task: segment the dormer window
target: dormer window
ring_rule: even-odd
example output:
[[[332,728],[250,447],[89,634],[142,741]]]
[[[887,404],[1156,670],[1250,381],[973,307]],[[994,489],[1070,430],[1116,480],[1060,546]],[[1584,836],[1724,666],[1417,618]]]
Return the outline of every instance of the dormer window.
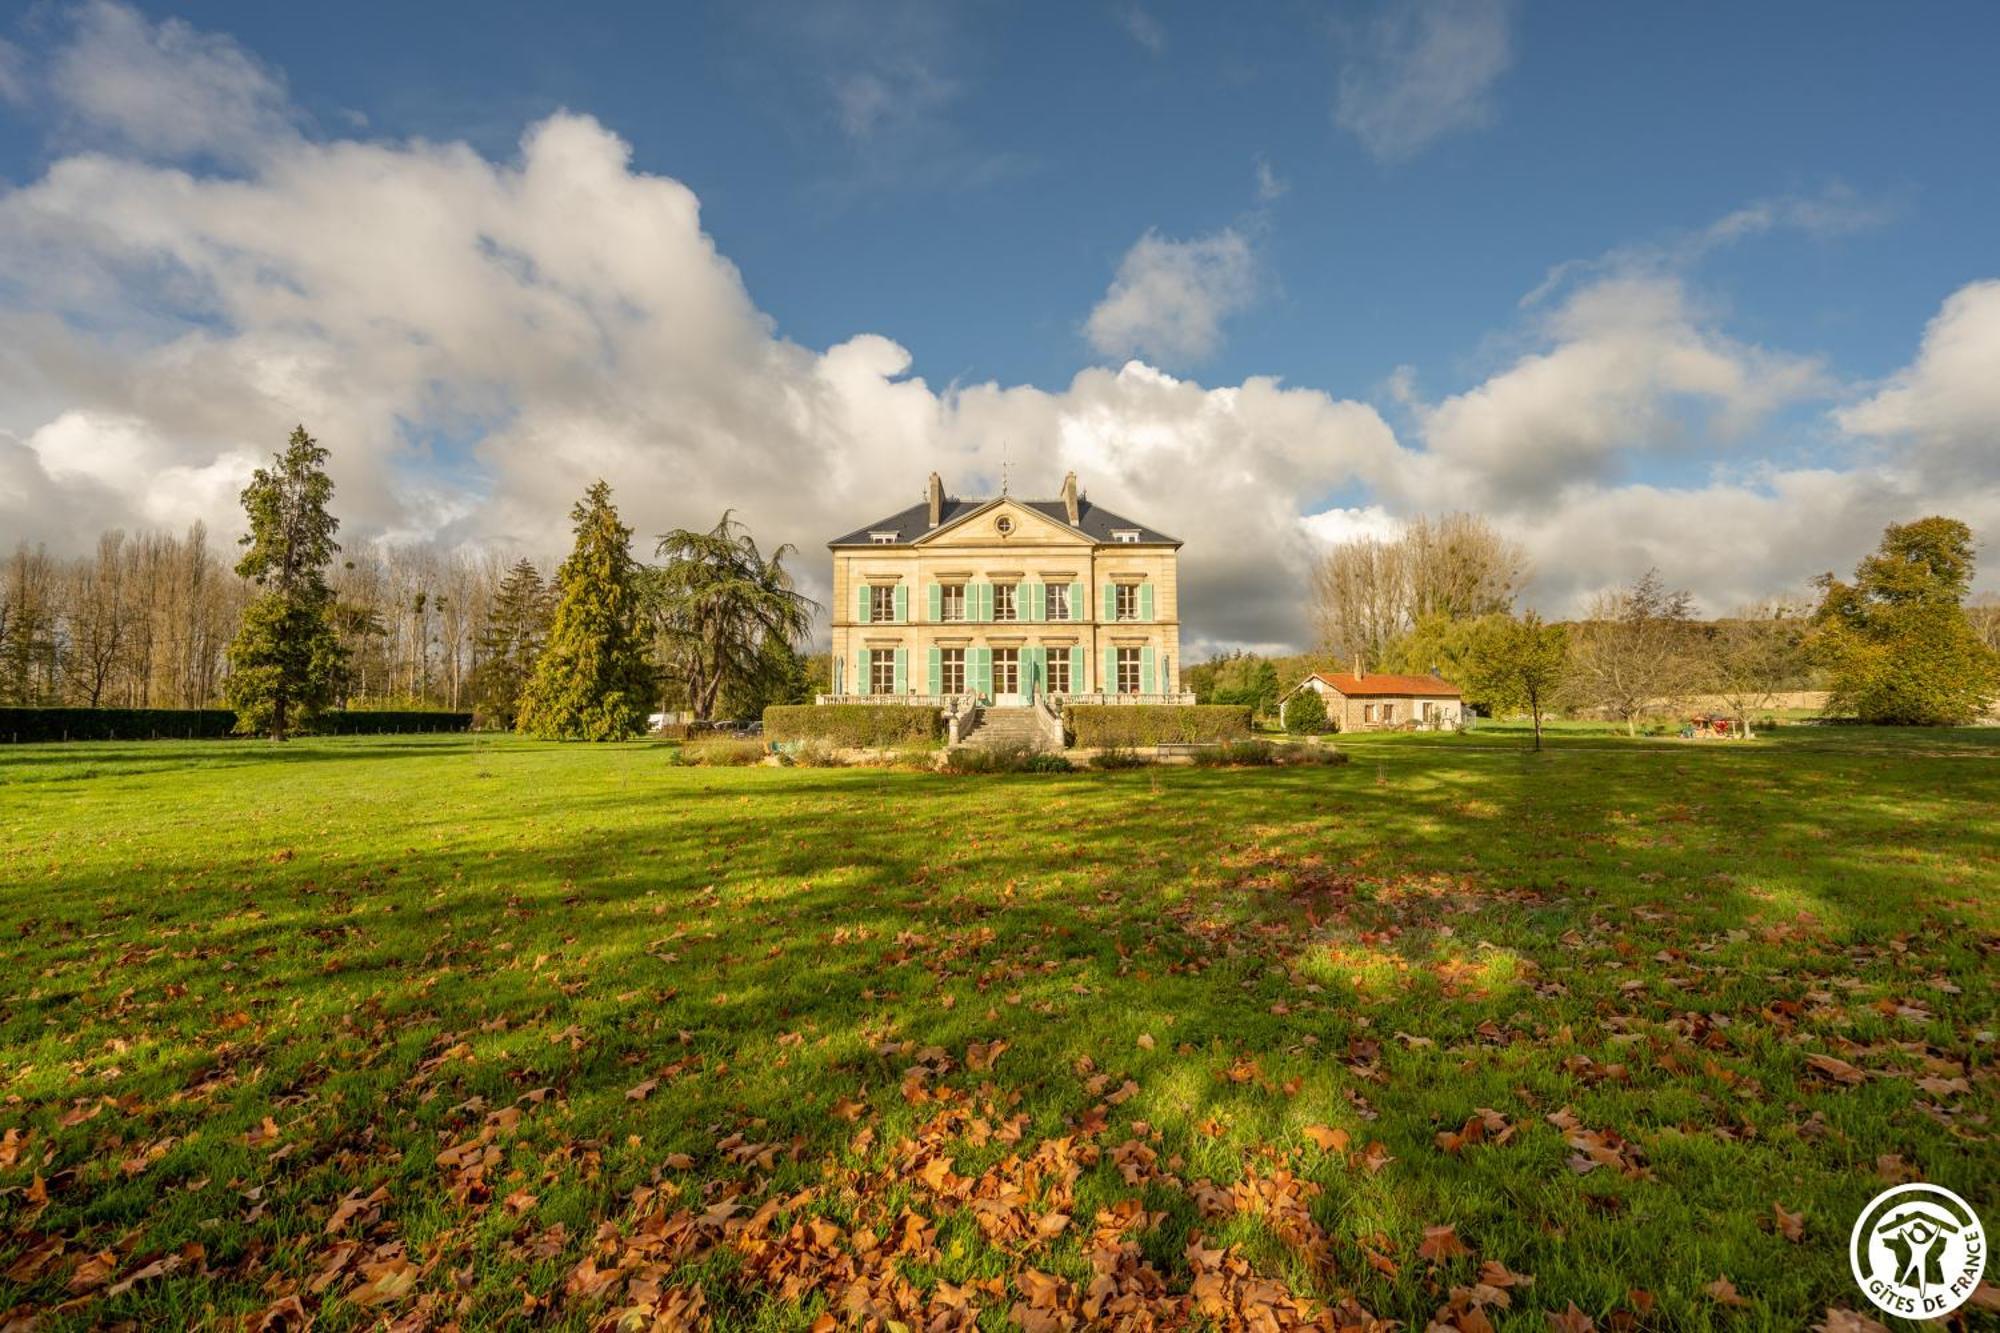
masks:
[[[1129,543],[1136,544],[1140,538],[1140,532],[1135,529],[1117,529],[1112,532],[1113,541],[1120,543]]]
[[[896,543],[898,539],[898,533],[892,532],[871,531],[869,535],[871,543],[887,545]]]

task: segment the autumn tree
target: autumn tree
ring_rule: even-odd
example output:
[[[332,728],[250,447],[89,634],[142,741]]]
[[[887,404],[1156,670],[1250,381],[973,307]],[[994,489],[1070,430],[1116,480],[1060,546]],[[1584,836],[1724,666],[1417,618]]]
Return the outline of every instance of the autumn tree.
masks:
[[[1629,587],[1598,595],[1572,637],[1576,691],[1581,700],[1625,724],[1629,734],[1635,734],[1637,717],[1668,706],[1687,694],[1693,670],[1693,599],[1686,590],[1669,590],[1657,570],[1650,570]]]
[[[1423,624],[1465,621],[1510,611],[1527,575],[1525,550],[1476,514],[1454,513],[1438,516],[1420,515],[1410,520],[1395,539],[1365,538],[1332,546],[1313,569],[1309,612],[1320,647],[1347,666],[1359,659],[1363,670],[1380,670],[1399,639]]]
[[[1532,719],[1535,750],[1542,749],[1542,722],[1569,679],[1571,670],[1568,637],[1564,626],[1545,624],[1534,611],[1519,618],[1508,617],[1492,620],[1477,641],[1469,662],[1470,687],[1496,711],[1526,711]]]
[[[521,697],[531,677],[548,633],[551,609],[548,587],[532,562],[523,557],[512,566],[494,594],[485,626],[478,636],[479,666],[473,677],[473,695],[481,713],[507,729],[514,727],[519,713]]]
[[[1419,676],[1433,672],[1462,688],[1465,704],[1491,712],[1491,701],[1480,696],[1473,683],[1473,658],[1480,639],[1508,617],[1498,612],[1457,619],[1438,613],[1419,619],[1411,629],[1391,642],[1379,663],[1382,671]]]
[[[664,669],[683,691],[696,719],[712,719],[725,690],[741,695],[764,694],[774,671],[787,665],[774,646],[781,642],[789,653],[809,631],[818,605],[798,591],[783,561],[795,548],[783,544],[766,557],[746,528],[726,510],[716,526],[706,531],[677,529],[661,536],[655,552],[667,561],[649,578],[649,607],[657,653]]]
[[[1972,533],[1964,522],[1935,516],[1888,527],[1877,551],[1860,562],[1851,585],[1828,574],[1816,581],[1821,591],[1810,642],[1812,653],[1829,672],[1830,710],[1851,712],[1867,722],[1956,726],[1981,717],[2000,691],[2000,655],[1980,640],[1962,605],[1974,572]]]
[[[620,522],[608,485],[599,479],[572,510],[574,547],[556,574],[554,608],[547,639],[521,698],[516,728],[549,739],[616,740],[640,733],[649,710],[650,680],[641,632],[640,568],[629,551],[631,530]]]
[[[343,658],[331,615],[334,601],[326,570],[340,546],[333,540],[339,522],[327,511],[334,487],[324,468],[329,453],[299,426],[269,468],[258,468],[241,496],[251,529],[240,541],[247,549],[236,571],[262,589],[246,609],[229,653],[228,699],[238,714],[238,730],[282,740],[311,721],[334,698]]]

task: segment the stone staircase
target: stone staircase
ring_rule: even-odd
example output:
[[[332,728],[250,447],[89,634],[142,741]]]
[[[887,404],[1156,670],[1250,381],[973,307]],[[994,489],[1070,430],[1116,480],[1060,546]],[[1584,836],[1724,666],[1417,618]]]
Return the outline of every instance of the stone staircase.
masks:
[[[1030,707],[981,707],[969,732],[962,735],[961,744],[984,749],[1015,749],[1046,750],[1050,745]]]

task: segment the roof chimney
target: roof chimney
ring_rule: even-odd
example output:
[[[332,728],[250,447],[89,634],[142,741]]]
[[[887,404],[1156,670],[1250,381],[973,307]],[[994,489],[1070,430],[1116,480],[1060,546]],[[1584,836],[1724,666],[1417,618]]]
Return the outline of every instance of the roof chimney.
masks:
[[[1072,470],[1067,473],[1063,482],[1061,494],[1068,522],[1073,527],[1079,525],[1080,513],[1076,474]]]
[[[944,495],[941,479],[938,473],[932,472],[929,476],[927,486],[928,508],[928,519],[929,527],[935,529],[941,524]]]

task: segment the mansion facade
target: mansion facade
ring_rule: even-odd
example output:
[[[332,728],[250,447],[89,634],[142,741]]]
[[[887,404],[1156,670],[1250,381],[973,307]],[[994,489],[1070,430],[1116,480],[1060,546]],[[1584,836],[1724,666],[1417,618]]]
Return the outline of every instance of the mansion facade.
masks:
[[[979,705],[1004,708],[1068,700],[1115,702],[1192,702],[1180,690],[1177,564],[1180,541],[1090,503],[1069,473],[1056,500],[951,498],[934,472],[928,480],[926,501],[828,543],[833,556],[831,701],[874,700],[942,704],[976,695]]]

